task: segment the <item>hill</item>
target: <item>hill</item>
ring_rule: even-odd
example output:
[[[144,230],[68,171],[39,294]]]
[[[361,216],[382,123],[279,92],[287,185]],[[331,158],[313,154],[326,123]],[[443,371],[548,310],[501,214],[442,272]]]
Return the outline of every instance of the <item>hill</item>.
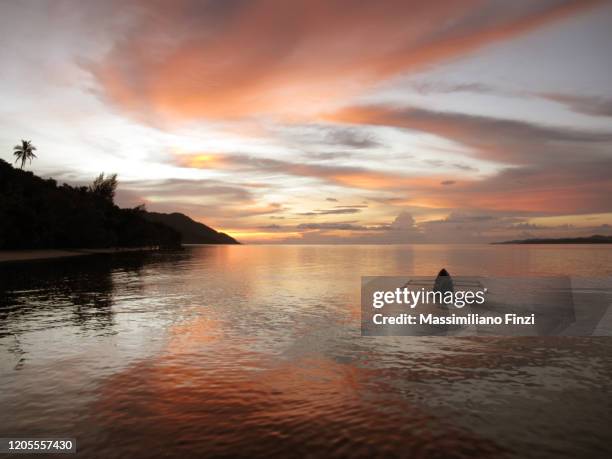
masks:
[[[608,244],[612,243],[612,236],[597,235],[593,235],[588,237],[564,238],[558,238],[556,239],[550,238],[515,240],[493,243],[496,244]]]
[[[42,249],[139,247],[150,246],[173,247],[180,246],[181,238],[178,232],[166,225],[146,219],[142,208],[122,209],[115,205],[112,200],[115,183],[105,190],[106,194],[101,193],[92,187],[75,187],[64,184],[59,186],[55,180],[41,178],[28,171],[17,169],[5,161],[0,160],[0,249]],[[99,177],[99,183],[106,186],[110,183]]]
[[[195,221],[183,214],[179,213],[172,213],[168,214],[152,212],[146,212],[144,217],[151,221],[164,224],[172,228],[181,234],[183,243],[192,244],[239,244],[239,242],[227,234],[217,231],[201,223]]]

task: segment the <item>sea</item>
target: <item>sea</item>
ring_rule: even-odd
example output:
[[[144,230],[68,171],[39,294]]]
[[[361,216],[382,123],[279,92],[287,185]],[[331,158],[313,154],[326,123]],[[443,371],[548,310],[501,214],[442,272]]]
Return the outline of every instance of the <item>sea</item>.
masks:
[[[470,458],[612,458],[612,338],[607,336],[555,337],[361,336],[360,286],[362,276],[434,276],[443,267],[453,275],[537,277],[541,276],[610,277],[612,273],[612,245],[241,245],[237,246],[188,246],[179,251],[103,255],[0,264],[0,437],[75,439],[78,458],[284,457],[335,458],[343,457]]]

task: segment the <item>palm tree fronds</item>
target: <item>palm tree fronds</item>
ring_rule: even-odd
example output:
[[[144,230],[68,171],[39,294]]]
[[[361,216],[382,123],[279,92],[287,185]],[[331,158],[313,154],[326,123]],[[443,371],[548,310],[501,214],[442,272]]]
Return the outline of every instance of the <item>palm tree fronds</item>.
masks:
[[[27,160],[31,163],[32,159],[37,157],[33,152],[37,148],[32,145],[30,140],[21,139],[21,145],[16,145],[13,147],[14,155],[16,158],[15,162],[21,161],[20,169],[23,169]]]

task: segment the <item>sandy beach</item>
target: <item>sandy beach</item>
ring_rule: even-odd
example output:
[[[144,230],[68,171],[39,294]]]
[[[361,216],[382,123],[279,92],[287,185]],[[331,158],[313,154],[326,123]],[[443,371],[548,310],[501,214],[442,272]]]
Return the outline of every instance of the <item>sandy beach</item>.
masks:
[[[137,248],[114,248],[92,249],[51,249],[29,250],[10,250],[0,251],[0,263],[9,262],[15,262],[41,260],[49,259],[70,257],[103,254],[138,251],[155,250],[150,248],[135,247]]]

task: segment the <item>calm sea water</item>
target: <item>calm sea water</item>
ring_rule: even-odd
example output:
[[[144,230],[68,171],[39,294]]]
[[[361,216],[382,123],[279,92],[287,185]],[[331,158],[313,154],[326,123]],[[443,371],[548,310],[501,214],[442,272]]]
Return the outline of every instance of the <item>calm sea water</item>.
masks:
[[[612,457],[612,338],[540,338],[360,337],[360,275],[434,275],[443,266],[453,274],[502,276],[569,275],[601,277],[612,274],[612,246],[429,246],[201,246],[174,253],[131,254],[0,265],[0,436],[64,436],[77,438],[78,456],[91,458],[138,457],[465,457]]]

